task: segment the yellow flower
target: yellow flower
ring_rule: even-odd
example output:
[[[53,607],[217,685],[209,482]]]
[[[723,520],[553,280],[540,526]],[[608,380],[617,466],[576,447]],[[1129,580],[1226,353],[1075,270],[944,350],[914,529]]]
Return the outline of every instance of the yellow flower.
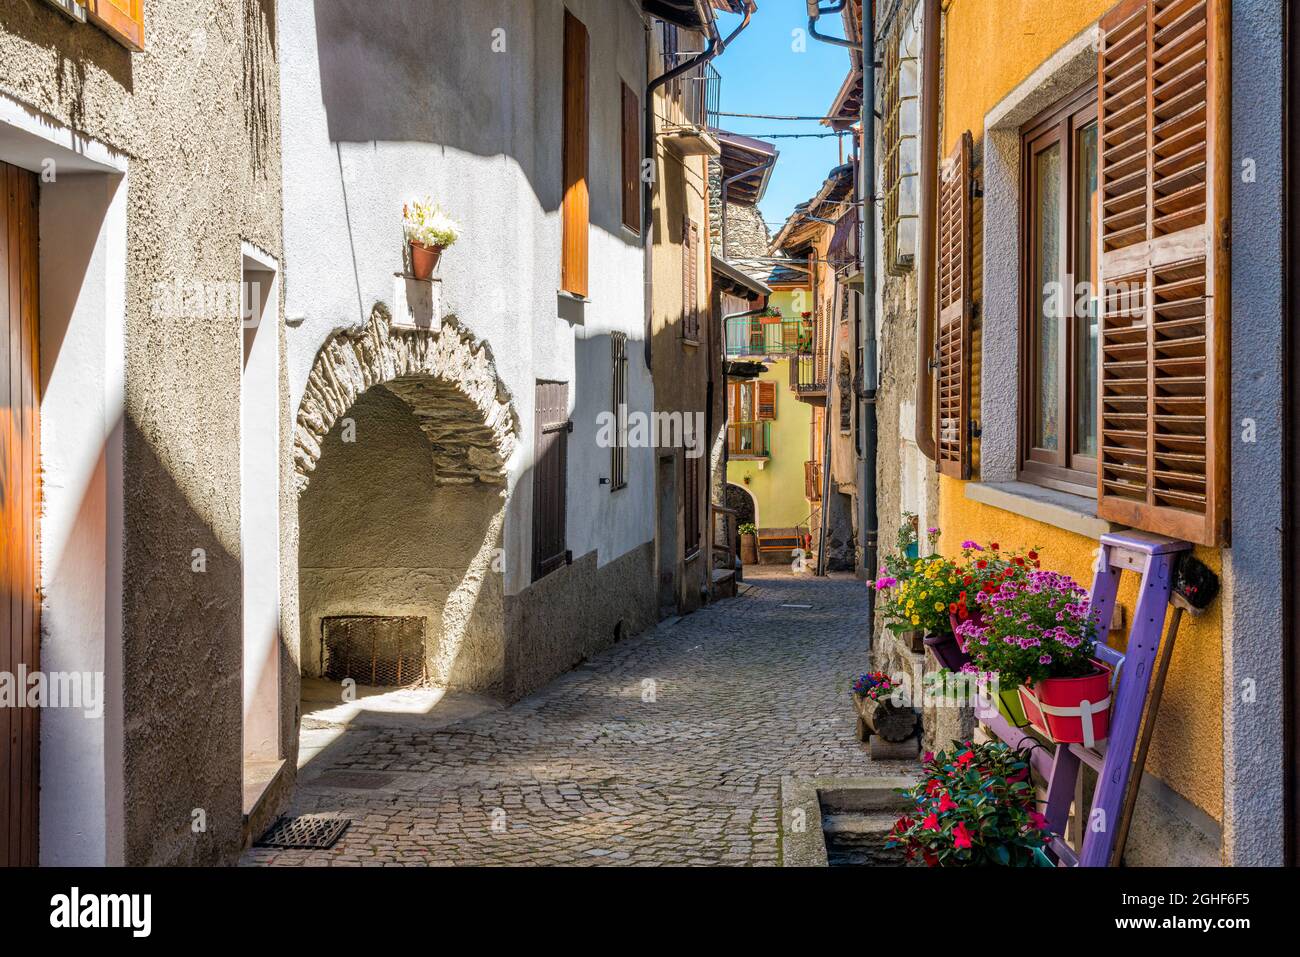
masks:
[[[943,602],[936,602],[934,607],[937,612],[942,612],[944,608]]]
[[[911,623],[914,625],[918,625],[920,622],[920,618],[914,615],[911,619]]]

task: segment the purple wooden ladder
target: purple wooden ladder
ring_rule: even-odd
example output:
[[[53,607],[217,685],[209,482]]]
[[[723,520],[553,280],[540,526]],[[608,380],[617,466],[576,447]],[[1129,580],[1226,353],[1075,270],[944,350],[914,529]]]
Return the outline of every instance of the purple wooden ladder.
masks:
[[[1098,614],[1097,657],[1113,667],[1115,677],[1109,739],[1097,749],[1089,749],[1077,744],[1056,746],[1054,755],[1041,745],[1030,750],[1031,764],[1048,781],[1045,816],[1055,837],[1051,847],[1063,866],[1105,867],[1111,863],[1129,785],[1134,771],[1134,755],[1169,605],[1175,563],[1180,554],[1192,549],[1189,543],[1139,531],[1125,531],[1102,535],[1092,593],[1092,608]],[[1126,570],[1141,574],[1140,590],[1125,653],[1106,644],[1122,571]],[[1082,763],[1096,770],[1098,779],[1087,820],[1081,853],[1077,855],[1063,838]],[[977,718],[1002,740],[1015,747],[1039,744],[1027,731],[1015,728],[992,707],[985,711],[977,708]],[[1148,720],[1155,720],[1154,706]]]

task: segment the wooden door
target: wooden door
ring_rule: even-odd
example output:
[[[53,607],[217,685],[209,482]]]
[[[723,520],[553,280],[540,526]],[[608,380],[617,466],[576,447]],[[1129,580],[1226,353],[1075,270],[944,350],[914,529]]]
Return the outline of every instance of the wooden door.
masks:
[[[38,359],[37,178],[28,171],[0,162],[0,400],[0,509],[3,513],[3,536],[0,540],[0,578],[5,583],[0,598],[0,674],[12,675],[14,692],[24,692],[19,671],[29,674],[39,669],[38,533]],[[0,706],[0,866],[33,865],[37,862],[38,710],[26,707]]]

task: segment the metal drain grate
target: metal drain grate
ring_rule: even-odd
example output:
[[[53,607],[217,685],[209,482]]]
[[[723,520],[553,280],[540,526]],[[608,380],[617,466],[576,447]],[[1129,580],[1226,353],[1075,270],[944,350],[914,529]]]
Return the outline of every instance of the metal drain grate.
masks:
[[[256,842],[253,846],[283,849],[328,849],[334,845],[351,824],[350,820],[322,815],[281,816]]]

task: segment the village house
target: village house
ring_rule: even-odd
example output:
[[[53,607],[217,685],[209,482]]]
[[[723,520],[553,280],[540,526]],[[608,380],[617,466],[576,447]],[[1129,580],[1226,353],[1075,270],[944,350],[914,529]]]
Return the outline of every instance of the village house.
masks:
[[[1202,612],[1181,615],[1127,846],[1128,863],[1275,863],[1282,857],[1285,708],[1281,607],[1275,591],[1257,587],[1281,568],[1281,411],[1280,368],[1281,280],[1277,233],[1250,228],[1279,209],[1283,126],[1277,82],[1281,35],[1267,3],[1202,0],[1111,0],[1002,4],[901,0],[877,5],[868,30],[883,66],[878,87],[881,222],[877,236],[885,273],[877,302],[884,364],[878,401],[880,431],[903,439],[881,444],[877,468],[881,527],[887,540],[909,512],[941,531],[940,552],[956,556],[965,541],[1038,550],[1044,563],[1090,586],[1095,570],[1128,547],[1194,556],[1202,583],[1217,579],[1221,592]],[[1120,643],[1139,614],[1137,576],[1124,576],[1110,630]],[[907,671],[914,658],[888,631],[876,630],[876,662]],[[971,726],[927,708],[927,740],[944,743]]]

